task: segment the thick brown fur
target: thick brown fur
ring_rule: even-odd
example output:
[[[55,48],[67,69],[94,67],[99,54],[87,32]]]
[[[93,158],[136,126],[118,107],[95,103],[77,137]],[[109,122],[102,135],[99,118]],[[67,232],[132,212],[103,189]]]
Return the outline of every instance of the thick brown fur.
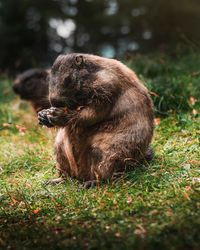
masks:
[[[52,108],[39,112],[39,122],[49,127],[53,126],[60,127],[55,142],[55,148],[57,159],[57,166],[61,174],[66,177],[71,176],[83,181],[104,180],[110,179],[114,172],[120,172],[139,164],[144,160],[146,153],[149,154],[149,145],[151,141],[153,133],[153,106],[146,87],[140,83],[134,72],[123,64],[116,60],[87,54],[70,54],[59,56],[54,63],[52,69],[50,79],[49,97]]]
[[[21,97],[19,98],[29,101],[32,105],[35,111],[36,112],[41,111],[39,110],[50,108],[51,105],[50,105],[48,97],[48,90],[49,86],[48,81],[50,70],[40,69],[29,69],[24,72],[16,77],[13,84],[13,91]]]

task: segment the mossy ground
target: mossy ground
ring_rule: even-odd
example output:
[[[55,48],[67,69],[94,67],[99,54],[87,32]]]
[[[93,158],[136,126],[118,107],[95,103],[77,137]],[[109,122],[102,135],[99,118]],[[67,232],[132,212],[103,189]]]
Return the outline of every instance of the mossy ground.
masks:
[[[79,189],[76,181],[69,180],[64,184],[56,186],[44,186],[44,182],[57,174],[54,168],[53,145],[54,132],[38,126],[36,117],[27,104],[21,102],[12,93],[10,86],[11,80],[1,80],[0,109],[0,249],[159,249],[199,249],[200,239],[200,120],[199,112],[200,70],[200,56],[195,55],[172,59],[158,55],[153,57],[139,57],[132,63],[138,74],[158,96],[153,96],[157,112],[156,117],[159,113],[163,115],[157,121],[153,143],[156,158],[147,166],[142,166],[126,174],[121,178],[113,182],[87,190]],[[178,106],[176,97],[182,100]],[[197,102],[191,100],[190,97],[196,98]],[[171,83],[170,88],[167,83]]]

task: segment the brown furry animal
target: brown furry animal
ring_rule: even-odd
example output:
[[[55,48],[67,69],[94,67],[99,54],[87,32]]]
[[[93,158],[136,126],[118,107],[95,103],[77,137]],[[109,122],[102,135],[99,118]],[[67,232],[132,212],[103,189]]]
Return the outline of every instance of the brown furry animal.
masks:
[[[51,72],[49,90],[49,97],[52,108],[44,110],[38,113],[39,123],[50,127],[55,126],[60,128],[57,135],[55,143],[55,147],[57,159],[57,167],[64,178],[70,176],[90,184],[99,180],[106,180],[111,178],[114,172],[123,171],[128,167],[130,168],[142,162],[146,156],[148,157],[150,153],[149,146],[153,133],[153,111],[152,102],[145,87],[139,81],[134,72],[123,64],[116,60],[87,54],[69,54],[59,56],[54,63]]]
[[[51,106],[48,99],[48,90],[49,86],[48,81],[50,70],[38,69],[30,69],[17,76],[15,80],[14,79],[13,88],[14,92],[20,96],[20,98],[25,100],[30,101],[33,107],[36,112],[41,111],[39,110],[50,108]]]

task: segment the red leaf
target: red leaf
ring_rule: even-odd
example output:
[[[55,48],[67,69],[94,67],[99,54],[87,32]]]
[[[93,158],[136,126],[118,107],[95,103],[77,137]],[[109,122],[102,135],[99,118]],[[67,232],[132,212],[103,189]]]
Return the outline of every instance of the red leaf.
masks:
[[[155,126],[156,126],[160,125],[161,119],[159,118],[154,118],[154,122]]]
[[[21,134],[25,134],[26,130],[27,130],[26,127],[19,125],[14,126],[16,127]]]
[[[40,212],[38,211],[40,210],[37,209],[33,210],[34,215],[35,214],[38,214]]]

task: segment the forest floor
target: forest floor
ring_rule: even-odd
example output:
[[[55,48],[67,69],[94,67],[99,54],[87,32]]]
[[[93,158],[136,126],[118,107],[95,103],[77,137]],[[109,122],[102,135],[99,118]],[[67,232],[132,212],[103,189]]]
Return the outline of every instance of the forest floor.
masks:
[[[155,105],[155,132],[152,144],[155,151],[155,158],[149,165],[141,166],[128,173],[116,180],[90,189],[79,189],[79,183],[73,180],[68,180],[63,184],[55,186],[44,186],[45,181],[58,175],[54,167],[53,140],[55,131],[38,126],[36,116],[27,103],[20,101],[11,91],[11,80],[1,79],[0,84],[0,240],[0,249],[95,249],[199,249],[200,243],[200,117],[199,101],[200,83],[200,56],[193,55],[173,58],[157,55],[153,57],[138,56],[136,62],[129,64],[135,69],[139,76],[149,87],[152,92]]]

